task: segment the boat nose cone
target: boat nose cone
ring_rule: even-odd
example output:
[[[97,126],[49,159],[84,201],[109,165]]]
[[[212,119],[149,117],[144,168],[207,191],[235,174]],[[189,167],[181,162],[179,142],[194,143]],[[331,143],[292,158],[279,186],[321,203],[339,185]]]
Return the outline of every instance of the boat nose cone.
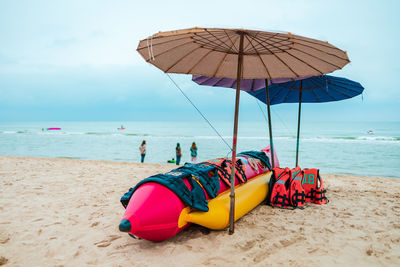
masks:
[[[129,220],[125,219],[124,219],[120,222],[119,226],[119,230],[122,232],[130,232],[131,228],[131,224]]]

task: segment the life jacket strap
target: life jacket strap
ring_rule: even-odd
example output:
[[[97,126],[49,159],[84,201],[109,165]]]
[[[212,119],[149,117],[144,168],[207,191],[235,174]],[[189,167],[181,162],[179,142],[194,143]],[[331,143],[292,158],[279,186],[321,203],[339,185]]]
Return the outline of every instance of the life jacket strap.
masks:
[[[314,200],[316,202],[320,202],[324,203],[324,201],[325,199],[327,204],[329,201],[327,197],[326,196],[326,191],[325,189],[323,190],[319,190],[315,191],[315,195]]]
[[[279,207],[284,208],[289,205],[289,200],[286,195],[282,195],[278,192],[272,201],[272,205],[274,206],[278,206]]]
[[[297,189],[294,194],[292,196],[291,202],[294,207],[298,207],[299,205],[300,202],[301,206],[303,206],[305,202],[305,193],[303,192],[299,193],[299,192]]]
[[[305,197],[305,198],[310,199],[310,203],[311,202],[315,199],[315,195],[316,191],[315,192],[314,188],[311,188],[310,192],[307,193]]]

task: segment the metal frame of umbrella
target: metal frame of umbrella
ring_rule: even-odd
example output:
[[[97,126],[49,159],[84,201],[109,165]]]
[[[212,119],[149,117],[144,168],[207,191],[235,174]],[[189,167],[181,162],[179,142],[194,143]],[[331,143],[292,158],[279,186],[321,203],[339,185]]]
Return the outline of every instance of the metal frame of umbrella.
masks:
[[[193,28],[166,32],[160,32],[140,41],[137,50],[146,61],[167,73],[195,74],[216,77],[236,78],[237,82],[236,93],[232,153],[232,162],[236,162],[236,155],[240,86],[242,79],[257,78],[269,79],[280,78],[295,78],[319,75],[343,68],[349,61],[346,52],[339,49],[329,43],[288,33],[265,32],[240,29],[224,29]],[[231,176],[229,230],[229,234],[234,234],[235,189],[235,164],[232,164]]]

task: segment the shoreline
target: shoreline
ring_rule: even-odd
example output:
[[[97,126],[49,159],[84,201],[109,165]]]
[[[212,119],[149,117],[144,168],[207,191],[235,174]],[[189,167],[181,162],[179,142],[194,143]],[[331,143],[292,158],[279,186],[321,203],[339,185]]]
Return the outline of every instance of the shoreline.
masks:
[[[28,156],[24,156],[4,155],[0,154],[0,158],[3,157],[17,158],[26,159],[52,160],[72,160],[83,161],[103,163],[107,163],[114,164],[112,163],[121,164],[133,164],[153,166],[165,166],[163,167],[170,166],[172,170],[173,169],[180,166],[183,166],[185,162],[181,161],[181,165],[176,165],[173,163],[150,163],[144,162],[144,163],[129,161],[106,160],[84,159],[77,158],[59,157],[54,158],[48,157],[42,157]],[[333,175],[338,177],[343,176],[348,177],[346,176],[358,177],[373,178],[373,179],[377,178],[382,179],[380,178],[387,179],[400,179],[400,175],[399,177],[393,176],[380,176],[382,177],[375,176],[357,175],[349,173],[350,174],[344,174],[326,173],[324,172],[320,174],[323,175],[329,175],[329,176]],[[148,177],[142,177],[144,178],[142,179],[146,178]]]
[[[273,264],[296,265],[318,264],[324,266],[349,264],[364,265],[397,265],[400,259],[400,180],[396,178],[378,178],[328,174],[322,174],[330,203],[326,205],[310,205],[304,209],[286,210],[260,205],[237,222],[235,234],[231,236],[225,231],[212,231],[193,225],[167,241],[156,243],[144,240],[133,239],[126,234],[118,231],[118,225],[124,210],[119,200],[122,195],[143,178],[173,169],[177,165],[87,160],[9,156],[0,156],[0,264],[46,266],[63,265],[72,266],[76,265],[185,266],[257,265],[262,266]]]

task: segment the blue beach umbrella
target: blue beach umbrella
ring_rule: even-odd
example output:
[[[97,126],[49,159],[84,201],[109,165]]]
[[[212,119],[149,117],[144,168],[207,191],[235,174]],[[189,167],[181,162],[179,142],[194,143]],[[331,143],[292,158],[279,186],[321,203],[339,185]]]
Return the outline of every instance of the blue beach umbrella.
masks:
[[[284,103],[299,103],[298,122],[296,154],[296,167],[298,164],[299,140],[300,131],[301,103],[321,103],[338,101],[354,97],[361,94],[364,89],[360,83],[344,78],[326,75],[307,78],[302,80],[300,80],[287,82],[283,83],[267,85],[267,90],[260,90],[252,92],[246,92],[268,105],[272,105]]]
[[[240,89],[255,97],[267,105],[270,141],[272,161],[272,165],[274,168],[273,147],[270,110],[270,105],[285,103],[299,103],[298,125],[296,155],[296,167],[298,163],[299,140],[300,128],[301,103],[320,103],[344,100],[358,95],[362,93],[364,89],[360,83],[344,78],[327,75],[320,76],[286,79],[243,79],[241,85]],[[198,84],[216,87],[236,88],[236,79],[230,78],[217,78],[198,75],[193,75],[192,80]]]

